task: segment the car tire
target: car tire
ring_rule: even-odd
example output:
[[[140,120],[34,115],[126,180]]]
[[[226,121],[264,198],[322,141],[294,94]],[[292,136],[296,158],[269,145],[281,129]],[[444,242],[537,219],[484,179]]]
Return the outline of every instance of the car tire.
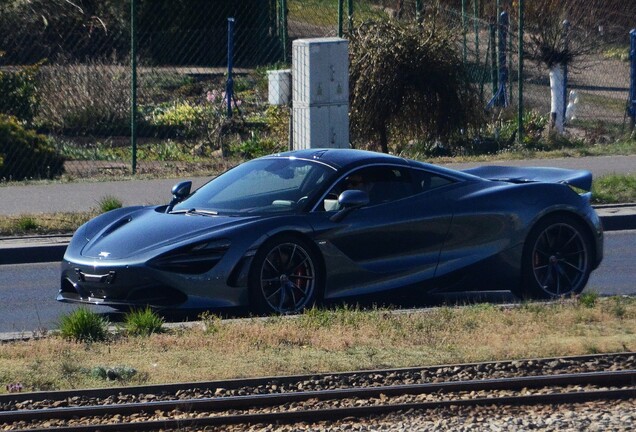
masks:
[[[589,278],[592,268],[593,255],[592,246],[588,232],[582,224],[572,217],[565,215],[555,215],[546,218],[538,222],[528,235],[524,247],[522,262],[522,284],[520,292],[512,291],[521,297],[533,299],[553,299],[577,295],[583,290]]]
[[[257,314],[293,314],[313,306],[322,296],[322,269],[318,256],[311,244],[302,238],[291,235],[284,235],[270,240],[263,244],[256,254],[251,267],[249,276],[250,304],[252,311]]]

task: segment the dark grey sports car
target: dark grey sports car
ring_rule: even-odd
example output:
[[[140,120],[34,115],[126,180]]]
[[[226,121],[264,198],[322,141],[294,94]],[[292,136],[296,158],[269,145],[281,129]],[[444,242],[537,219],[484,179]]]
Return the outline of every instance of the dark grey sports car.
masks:
[[[178,183],[173,189],[174,198],[168,205],[124,208],[105,213],[80,227],[67,248],[62,265],[59,301],[105,305],[120,309],[145,305],[167,309],[248,306],[256,313],[293,313],[322,300],[344,298],[404,289],[424,296],[427,291],[465,289],[510,290],[518,296],[547,299],[579,293],[603,258],[603,235],[600,220],[590,205],[591,172],[549,168],[481,167],[460,172],[384,154],[356,150],[312,149],[272,155],[246,162],[220,175],[191,194],[191,182]]]

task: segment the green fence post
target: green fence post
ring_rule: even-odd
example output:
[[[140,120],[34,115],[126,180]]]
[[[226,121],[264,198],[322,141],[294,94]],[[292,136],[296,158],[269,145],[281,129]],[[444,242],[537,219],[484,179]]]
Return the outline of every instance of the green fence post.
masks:
[[[131,132],[132,174],[136,174],[137,162],[137,60],[136,62],[137,54],[136,19],[136,0],[131,0],[131,19],[130,23],[131,27],[131,107],[130,122]]]
[[[508,57],[507,55],[508,63],[508,69],[510,75],[513,69],[513,60],[512,56],[513,48],[512,24],[512,20],[509,19],[508,30]],[[509,104],[512,105],[513,97],[513,81],[511,76],[509,76],[508,83],[508,90]],[[509,16],[512,17],[512,10],[509,11]]]
[[[338,0],[338,38],[342,38],[343,34],[344,18],[344,0]]]
[[[353,0],[347,0],[348,2],[348,32],[350,35],[353,31],[353,15],[354,11]]]
[[[467,25],[466,0],[462,0],[461,4],[462,12],[462,34],[463,46],[462,57],[464,64],[467,62]]]
[[[473,0],[474,14],[474,20],[475,42],[475,55],[476,63],[478,66],[480,62],[479,43],[479,0]]]
[[[416,19],[417,23],[421,24],[423,20],[422,11],[423,7],[422,2],[422,0],[416,0],[415,4],[416,12]]]
[[[228,118],[232,118],[232,103],[234,100],[234,86],[233,73],[234,51],[234,37],[235,19],[232,17],[227,17],[227,36],[228,40],[227,51],[227,71],[226,94],[227,114]]]
[[[497,93],[498,87],[498,79],[497,56],[497,35],[496,18],[491,16],[489,27],[489,40],[491,68],[491,75],[492,89],[493,95]]]
[[[518,18],[519,22],[518,27],[518,131],[517,136],[518,142],[522,142],[524,132],[523,117],[524,112],[523,99],[523,75],[524,57],[523,53],[524,37],[524,0],[518,0]]]
[[[280,0],[280,37],[283,50],[283,56],[284,62],[288,61],[287,49],[288,33],[288,17],[287,0]]]
[[[498,64],[499,52],[498,54],[499,47],[499,40],[498,38],[500,33],[499,30],[499,18],[501,13],[501,9],[500,0],[496,0],[496,4],[495,25],[496,25],[495,40],[494,46],[497,51],[497,56],[495,57],[497,60],[496,68],[497,70],[502,66]]]

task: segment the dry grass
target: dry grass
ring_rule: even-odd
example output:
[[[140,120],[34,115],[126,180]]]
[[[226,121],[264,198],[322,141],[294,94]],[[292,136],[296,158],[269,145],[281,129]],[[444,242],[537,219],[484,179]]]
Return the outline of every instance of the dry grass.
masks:
[[[443,308],[399,314],[384,310],[363,311],[345,308],[333,311],[312,310],[298,317],[225,321],[209,316],[203,318],[202,325],[153,335],[147,338],[118,336],[106,343],[78,344],[53,336],[40,340],[3,344],[0,350],[0,393],[7,384],[20,383],[28,390],[60,389],[153,383],[183,382],[259,376],[429,365],[436,364],[636,350],[636,300],[628,298],[604,298],[587,305],[574,300],[553,304],[529,304],[513,309],[490,305],[479,305],[460,308]],[[138,373],[130,380],[107,382],[91,376],[90,371],[97,367],[133,367]]]
[[[75,231],[81,225],[90,219],[98,215],[98,210],[88,212],[68,212],[44,214],[27,214],[11,216],[3,216],[0,220],[0,236],[28,235],[45,234],[68,233]]]

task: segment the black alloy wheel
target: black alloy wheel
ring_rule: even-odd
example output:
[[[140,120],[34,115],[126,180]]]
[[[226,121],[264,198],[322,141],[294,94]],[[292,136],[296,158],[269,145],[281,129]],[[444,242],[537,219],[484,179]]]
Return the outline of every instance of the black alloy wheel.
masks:
[[[587,232],[579,222],[569,217],[552,217],[540,222],[531,232],[524,247],[523,278],[524,288],[523,295],[533,298],[546,299],[552,299],[579,294],[586,285],[591,271],[592,247]]]
[[[259,251],[255,257],[250,274],[250,285],[252,309],[258,313],[290,314],[299,312],[313,305],[319,297],[321,292],[321,281],[319,264],[314,253],[311,248],[304,240],[290,236],[285,236],[266,243]]]

